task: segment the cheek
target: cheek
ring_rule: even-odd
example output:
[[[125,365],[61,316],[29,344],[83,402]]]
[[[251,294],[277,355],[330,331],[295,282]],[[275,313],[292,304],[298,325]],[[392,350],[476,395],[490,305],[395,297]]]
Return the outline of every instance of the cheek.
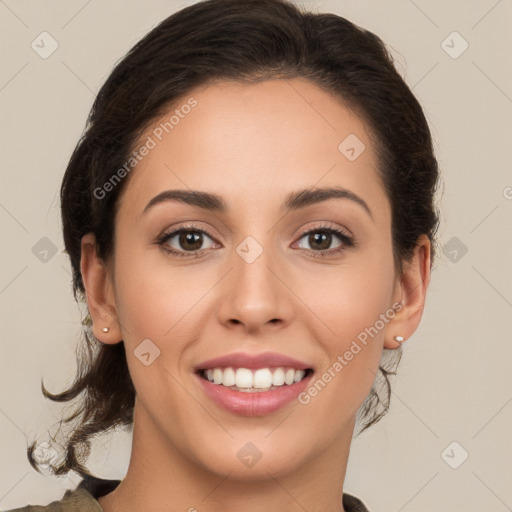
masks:
[[[322,413],[333,420],[335,424],[343,419],[343,408],[331,407],[335,404],[340,404],[355,412],[369,392],[377,374],[383,346],[383,342],[389,322],[394,318],[394,312],[391,307],[394,279],[393,259],[390,245],[386,248],[384,243],[381,252],[362,253],[347,261],[347,265],[339,268],[335,273],[331,270],[321,280],[309,278],[303,282],[303,288],[300,294],[308,297],[307,303],[320,321],[315,322],[315,338],[321,345],[326,356],[321,369],[313,383],[319,381],[313,390],[311,386],[312,395],[305,393],[304,402],[315,399],[317,407],[322,408]],[[323,397],[317,401],[317,394]],[[318,286],[323,282],[325,286]]]
[[[125,343],[133,348],[146,338],[152,339],[161,349],[164,345],[168,351],[169,345],[165,341],[172,338],[172,351],[179,350],[182,344],[180,340],[186,341],[186,337],[194,337],[194,331],[200,324],[197,316],[202,311],[207,300],[207,293],[215,284],[218,279],[209,272],[201,272],[199,267],[174,267],[167,265],[163,255],[154,255],[150,257],[141,251],[135,251],[130,254],[130,258],[120,258],[116,263],[116,296],[117,314],[122,326]]]
[[[309,310],[314,313],[322,327],[318,333],[320,339],[330,340],[333,349],[343,349],[347,341],[357,338],[359,334],[374,325],[381,315],[386,313],[390,305],[393,293],[394,273],[391,248],[379,253],[375,251],[353,255],[337,268],[327,268],[313,274],[303,273],[306,277],[301,279],[297,294],[301,297],[306,297],[304,301]],[[383,330],[379,321],[379,331]]]

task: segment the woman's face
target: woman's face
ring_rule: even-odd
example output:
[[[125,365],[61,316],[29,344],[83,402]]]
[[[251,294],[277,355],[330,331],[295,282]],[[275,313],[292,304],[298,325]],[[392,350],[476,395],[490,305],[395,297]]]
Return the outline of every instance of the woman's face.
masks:
[[[403,296],[393,265],[390,205],[377,170],[376,152],[364,123],[333,97],[303,79],[267,81],[252,85],[224,82],[194,90],[140,138],[137,167],[130,174],[119,203],[112,274],[116,313],[124,341],[130,372],[137,392],[135,431],[143,432],[146,453],[157,452],[229,478],[252,479],[279,475],[319,459],[323,453],[341,453],[351,437],[356,413],[374,382],[383,346],[396,335],[393,307]],[[311,193],[325,188],[341,191],[337,196]],[[182,191],[182,200],[172,198],[171,191]]]

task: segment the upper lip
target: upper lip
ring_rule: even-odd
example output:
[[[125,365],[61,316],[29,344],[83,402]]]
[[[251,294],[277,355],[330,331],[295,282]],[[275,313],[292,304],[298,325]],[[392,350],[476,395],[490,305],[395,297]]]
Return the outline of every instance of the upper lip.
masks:
[[[194,367],[194,371],[204,370],[214,368],[224,368],[231,367],[252,369],[265,368],[271,368],[286,367],[305,370],[311,368],[311,365],[279,353],[268,352],[257,354],[253,354],[238,352],[203,361]]]

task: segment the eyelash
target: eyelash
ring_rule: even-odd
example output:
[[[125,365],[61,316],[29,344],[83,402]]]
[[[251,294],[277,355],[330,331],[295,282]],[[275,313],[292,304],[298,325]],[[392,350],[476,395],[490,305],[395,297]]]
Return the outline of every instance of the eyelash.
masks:
[[[163,233],[155,242],[160,247],[167,253],[177,257],[192,258],[200,257],[207,249],[195,251],[178,251],[167,246],[166,243],[175,236],[183,232],[201,233],[206,235],[213,240],[215,238],[205,230],[192,225],[186,225],[170,232]],[[356,247],[355,239],[343,231],[329,226],[321,225],[302,233],[299,240],[313,233],[325,233],[337,235],[342,242],[337,248],[320,251],[316,251],[306,250],[315,257],[323,258],[339,252],[340,253],[350,247]]]

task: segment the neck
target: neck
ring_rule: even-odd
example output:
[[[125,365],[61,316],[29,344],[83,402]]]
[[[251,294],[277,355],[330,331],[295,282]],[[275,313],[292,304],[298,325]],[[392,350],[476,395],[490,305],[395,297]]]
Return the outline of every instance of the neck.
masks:
[[[132,449],[128,471],[125,477],[114,491],[98,500],[104,512],[129,512],[143,510],[149,512],[172,509],[193,512],[237,512],[241,510],[252,512],[264,509],[291,512],[345,512],[342,503],[343,486],[355,420],[351,421],[340,439],[336,439],[321,453],[292,469],[272,474],[268,472],[256,479],[238,479],[230,473],[218,474],[186,456],[164,436],[162,431],[148,419],[147,413],[136,403],[134,421]]]

